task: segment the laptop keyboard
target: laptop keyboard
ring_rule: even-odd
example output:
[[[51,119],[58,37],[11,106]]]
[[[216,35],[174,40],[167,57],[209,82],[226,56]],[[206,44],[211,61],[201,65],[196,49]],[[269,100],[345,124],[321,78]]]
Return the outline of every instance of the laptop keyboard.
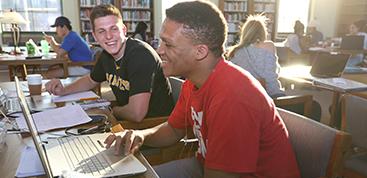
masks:
[[[105,156],[101,153],[100,148],[99,150],[100,145],[95,144],[89,136],[82,137],[78,136],[79,137],[69,137],[59,138],[58,141],[67,160],[70,167],[76,172],[84,174],[89,174],[94,176],[110,174],[115,172],[107,160]]]

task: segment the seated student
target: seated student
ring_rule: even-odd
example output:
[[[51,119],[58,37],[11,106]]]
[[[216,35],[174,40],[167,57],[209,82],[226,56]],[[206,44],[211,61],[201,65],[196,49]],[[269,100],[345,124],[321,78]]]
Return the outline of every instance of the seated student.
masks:
[[[278,79],[280,77],[278,76],[280,69],[278,62],[278,58],[276,54],[276,49],[272,41],[266,41],[267,32],[266,27],[266,17],[262,15],[249,15],[247,20],[244,24],[241,29],[240,42],[236,45],[231,48],[228,53],[228,59],[232,62],[238,65],[246,70],[252,74],[256,79],[265,79],[265,88],[267,92],[272,98],[276,98],[278,96],[285,96],[284,92],[281,88],[281,85]]]
[[[136,27],[135,30],[136,31],[132,34],[132,38],[138,39],[143,41],[147,42],[148,39],[147,38],[146,32],[148,27],[146,23],[144,22],[139,22]]]
[[[154,49],[144,42],[126,37],[127,28],[123,23],[120,11],[114,5],[101,5],[93,8],[90,17],[93,32],[93,36],[100,45],[104,49],[91,73],[84,76],[75,82],[65,87],[61,84],[60,80],[52,80],[46,84],[46,89],[51,93],[57,95],[65,95],[81,91],[89,90],[95,87],[100,83],[104,81],[108,82],[116,98],[118,106],[113,107],[113,114],[119,119],[128,120],[138,122],[142,121],[144,117],[166,116],[170,114],[174,105],[168,79],[164,77],[161,66],[161,59]]]
[[[249,15],[247,20],[241,28],[240,41],[237,45],[231,47],[228,53],[228,58],[230,61],[251,73],[255,78],[265,80],[265,88],[267,92],[272,98],[276,98],[280,96],[284,96],[285,94],[281,87],[280,81],[278,80],[279,76],[280,67],[278,63],[278,58],[276,53],[276,49],[273,42],[266,40],[267,32],[266,21],[266,17],[262,15]],[[313,113],[312,118],[315,120],[320,121],[321,115],[321,107],[315,100],[313,103]],[[303,113],[303,106],[294,105],[286,108],[295,112],[299,113]]]
[[[56,53],[59,58],[62,58],[66,56],[72,61],[92,61],[93,59],[91,50],[86,42],[76,32],[72,31],[71,23],[69,19],[63,16],[59,16],[61,17],[56,18],[55,23],[50,27],[56,27],[56,32],[59,37],[63,38],[63,42],[59,45],[52,36],[46,35],[44,37]],[[45,75],[46,78],[59,78],[64,76],[63,70],[60,65],[54,65],[49,68]],[[68,72],[70,76],[77,76],[84,75],[90,73],[90,69],[85,67],[77,66],[73,66],[68,68]]]
[[[227,29],[226,22],[222,13],[214,4],[208,1],[190,1],[177,4],[166,10],[166,18],[163,23],[160,34],[162,42],[157,51],[161,55],[163,62],[163,71],[166,76],[184,76],[186,80],[182,87],[179,99],[167,122],[153,128],[144,130],[129,130],[111,135],[105,140],[108,149],[116,140],[114,147],[116,154],[126,154],[136,152],[142,144],[158,147],[167,146],[177,142],[184,137],[188,129],[192,129],[199,142],[199,147],[197,151],[197,157],[174,161],[156,166],[155,170],[161,178],[170,177],[219,177],[223,178],[230,177],[262,177],[285,178],[296,178],[300,176],[294,153],[288,135],[287,130],[275,107],[273,102],[258,82],[249,73],[227,61],[223,57]]]
[[[305,37],[304,39],[304,25],[298,19],[295,23],[294,28],[294,32],[293,34],[289,34],[284,42],[285,47],[291,48],[289,49],[296,54],[301,54],[307,47],[307,42]]]
[[[364,36],[364,49],[367,49],[367,33],[363,31],[365,26],[366,26],[366,21],[364,20],[358,20],[360,21],[356,21],[351,24],[350,23],[349,30],[349,34],[347,35],[357,35]],[[353,67],[361,65],[363,62],[363,54],[354,54],[356,55],[352,55],[349,59],[346,66],[349,67]]]
[[[319,31],[317,29],[317,21],[315,20],[311,20],[313,21],[310,21],[307,27],[307,34],[306,34],[310,39],[310,45],[315,46],[319,43],[317,42],[323,41],[323,34]]]

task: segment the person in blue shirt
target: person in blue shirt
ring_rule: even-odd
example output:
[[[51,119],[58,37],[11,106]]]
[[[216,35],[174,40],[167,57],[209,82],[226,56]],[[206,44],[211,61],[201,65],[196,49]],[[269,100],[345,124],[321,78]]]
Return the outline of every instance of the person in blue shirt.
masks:
[[[71,23],[69,19],[63,16],[59,16],[61,17],[56,18],[55,23],[50,27],[56,27],[56,32],[57,36],[63,39],[62,43],[60,44],[56,42],[53,36],[45,35],[44,37],[46,40],[57,54],[57,57],[60,58],[68,57],[71,61],[75,62],[82,61],[89,61],[93,60],[92,51],[86,41],[82,38],[76,32],[72,31]],[[59,78],[65,75],[63,70],[60,65],[54,65],[49,68],[45,75],[46,78]],[[78,76],[86,74],[90,72],[89,68],[78,66],[71,66],[73,67],[68,67],[68,71],[70,76]]]

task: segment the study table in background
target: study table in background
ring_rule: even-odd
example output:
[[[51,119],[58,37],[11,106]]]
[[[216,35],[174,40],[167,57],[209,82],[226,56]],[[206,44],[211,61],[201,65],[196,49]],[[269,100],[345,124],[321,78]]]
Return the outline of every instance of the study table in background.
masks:
[[[333,92],[333,96],[331,108],[331,116],[329,125],[333,127],[338,127],[340,124],[338,119],[338,113],[340,109],[340,102],[344,94],[349,94],[356,95],[367,98],[367,86],[361,86],[360,88],[343,90],[343,89],[336,86],[319,84],[315,83],[316,79],[314,81],[310,73],[311,66],[303,66],[299,65],[299,66],[282,67],[279,75],[281,79],[292,82],[292,83],[310,86],[317,87],[315,88],[326,90]],[[367,84],[367,73],[361,74],[343,74],[340,78],[352,80],[352,82],[359,82],[363,84]]]
[[[61,59],[57,58],[56,53],[49,53],[48,55],[40,56],[36,56],[18,55],[0,54],[0,65],[8,66],[9,72],[9,77],[12,82],[14,79],[14,75],[16,75],[16,67],[20,66],[22,67],[22,71],[25,72],[27,71],[27,65],[52,65],[59,64],[63,66],[64,73],[64,77],[65,79],[68,75],[68,64],[69,60],[67,58],[63,58]],[[26,76],[26,73],[22,75]]]
[[[14,178],[19,163],[23,148],[28,145],[32,145],[34,144],[31,137],[27,137],[23,138],[20,134],[12,134],[8,133],[6,137],[6,144],[0,153],[0,172],[2,178]],[[145,173],[137,175],[131,177],[142,178],[153,178],[158,176],[143,155],[139,152],[135,154],[138,159],[148,169]],[[87,113],[92,114],[103,114],[107,115],[109,120],[116,122],[116,120],[112,114],[108,109],[92,109],[87,111]],[[0,87],[5,90],[10,91],[14,91],[15,87],[14,82],[4,82],[0,83]],[[76,79],[65,79],[61,81],[65,84],[70,83]],[[48,98],[51,96],[44,92],[41,97],[45,97],[48,101],[52,101]],[[20,83],[22,86],[26,86],[26,83],[24,81]],[[40,177],[45,177],[44,175]]]

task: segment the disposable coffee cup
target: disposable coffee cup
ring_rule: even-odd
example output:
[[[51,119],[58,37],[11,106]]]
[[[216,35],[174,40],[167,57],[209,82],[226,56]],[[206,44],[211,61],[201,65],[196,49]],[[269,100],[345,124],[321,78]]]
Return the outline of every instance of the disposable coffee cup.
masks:
[[[27,79],[30,95],[41,95],[42,83],[42,76],[39,74],[29,74],[31,75],[27,75]]]

